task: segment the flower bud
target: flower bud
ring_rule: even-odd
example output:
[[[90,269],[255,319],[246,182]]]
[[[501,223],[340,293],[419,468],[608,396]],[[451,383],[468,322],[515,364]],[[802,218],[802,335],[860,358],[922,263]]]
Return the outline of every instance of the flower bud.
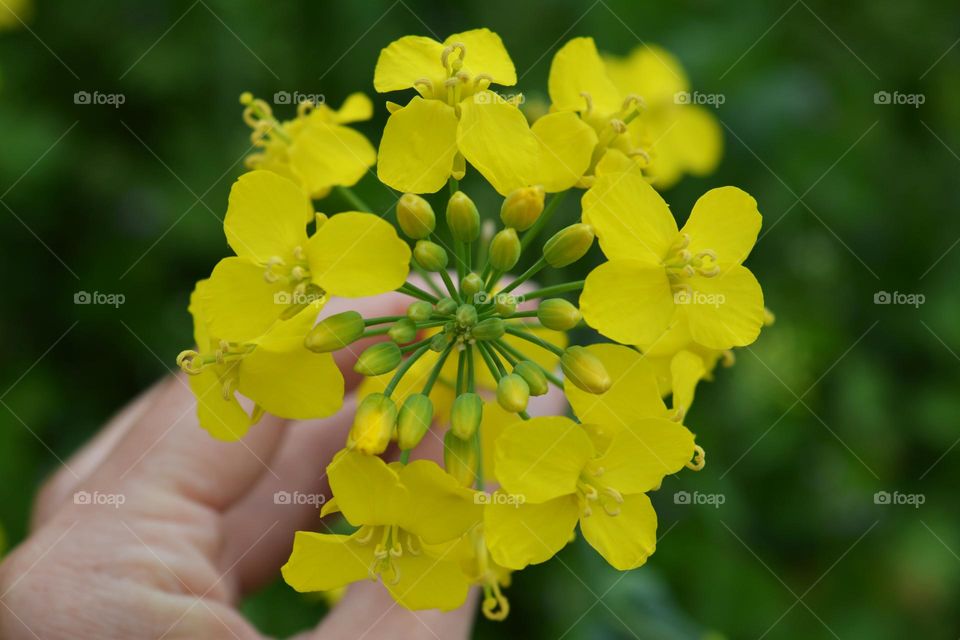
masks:
[[[567,331],[575,327],[582,320],[582,315],[579,309],[567,300],[560,298],[555,298],[542,301],[539,306],[537,312],[537,316],[542,325],[550,329],[558,331]]]
[[[484,284],[483,280],[477,273],[469,273],[461,280],[461,291],[465,299],[471,299],[478,293],[483,290]]]
[[[477,340],[496,340],[503,336],[505,332],[505,323],[501,318],[495,317],[491,317],[478,322],[471,330],[471,336]]]
[[[477,312],[475,307],[471,304],[463,304],[458,307],[456,314],[458,324],[462,327],[471,327],[477,323]]]
[[[444,437],[444,466],[446,471],[456,479],[461,486],[470,487],[476,482],[479,459],[479,451],[477,446],[476,439],[465,440],[458,437],[449,429]]]
[[[335,351],[350,344],[362,336],[365,328],[363,317],[357,311],[348,311],[330,316],[319,323],[309,331],[304,340],[305,347],[312,351],[321,353]]]
[[[467,243],[472,242],[479,236],[480,226],[480,217],[476,205],[463,191],[458,191],[449,198],[446,211],[446,220],[454,240]]]
[[[592,245],[595,236],[591,225],[579,223],[567,227],[559,231],[545,243],[543,251],[544,257],[549,265],[556,268],[562,268],[577,261],[585,255]]]
[[[525,410],[529,399],[530,391],[528,384],[520,375],[514,374],[507,374],[500,379],[497,386],[496,394],[497,400],[501,407],[505,410],[512,413],[517,413]]]
[[[354,371],[365,376],[375,376],[387,373],[395,369],[401,362],[402,354],[398,345],[394,342],[384,341],[370,346],[361,353],[354,366]]]
[[[448,262],[448,256],[446,250],[437,244],[427,240],[419,240],[415,245],[413,252],[414,260],[425,270],[431,272],[438,272],[446,269]]]
[[[496,297],[494,308],[498,314],[504,317],[512,316],[516,312],[517,306],[517,302],[515,296],[508,294],[498,294]]]
[[[347,447],[356,449],[363,453],[370,455],[377,455],[384,452],[390,441],[397,418],[397,411],[395,403],[388,397],[381,393],[372,393],[363,399],[356,411],[353,425],[348,436]]]
[[[429,397],[421,393],[415,393],[408,396],[399,412],[397,429],[398,433],[398,445],[401,450],[410,450],[418,445],[430,427],[433,419],[433,404]]]
[[[402,318],[392,325],[388,331],[388,335],[390,339],[399,344],[405,344],[413,341],[417,334],[417,330],[416,323],[412,320],[408,318]]]
[[[585,348],[581,346],[573,346],[566,349],[561,358],[561,367],[565,378],[579,388],[589,393],[601,394],[607,391],[612,383],[611,377],[600,360]]]
[[[540,366],[533,362],[528,360],[524,360],[517,363],[513,372],[523,378],[527,383],[530,395],[535,396],[540,396],[546,394],[548,390],[548,381],[543,371]]]
[[[441,299],[437,304],[436,307],[437,312],[442,315],[449,315],[455,313],[459,305],[450,297]]]
[[[506,226],[514,228],[519,231],[524,231],[532,226],[540,216],[544,208],[545,191],[541,185],[531,187],[524,187],[516,189],[509,194],[502,204],[500,215],[501,219]]]
[[[457,437],[465,440],[473,437],[480,425],[483,412],[483,402],[480,396],[475,393],[468,392],[457,396],[452,407],[450,429]]]
[[[435,352],[442,352],[448,345],[450,341],[450,334],[445,332],[434,335],[430,344],[430,349]]]
[[[513,268],[518,262],[521,252],[521,244],[515,229],[511,228],[507,228],[497,233],[490,243],[489,256],[490,263],[495,270],[499,272],[506,272]]]
[[[436,216],[429,202],[419,195],[406,192],[397,203],[397,221],[404,234],[413,239],[419,240],[425,238],[434,231],[436,223]]]
[[[407,317],[416,322],[423,322],[429,319],[433,312],[433,306],[430,302],[424,301],[417,301],[408,306],[406,313]]]

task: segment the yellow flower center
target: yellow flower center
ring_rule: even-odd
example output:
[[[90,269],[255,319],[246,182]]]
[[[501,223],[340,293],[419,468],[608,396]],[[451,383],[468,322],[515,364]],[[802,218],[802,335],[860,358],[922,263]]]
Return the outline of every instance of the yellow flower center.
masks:
[[[256,348],[256,344],[228,342],[220,340],[216,349],[203,353],[192,350],[182,351],[178,356],[176,361],[179,368],[189,375],[196,375],[211,367],[215,367],[222,387],[222,393],[225,400],[229,399],[236,390],[239,380],[239,362]]]
[[[625,99],[619,112],[612,114],[595,112],[593,108],[593,100],[590,92],[581,92],[586,107],[580,112],[582,119],[593,127],[598,135],[598,143],[595,148],[588,174],[592,174],[597,164],[609,148],[614,147],[621,151],[627,156],[638,160],[644,168],[649,165],[651,157],[649,148],[652,142],[635,135],[629,135],[628,125],[637,117],[646,106],[642,97],[632,93]]]
[[[720,268],[717,262],[717,253],[712,249],[705,249],[695,254],[689,251],[690,237],[687,233],[681,233],[669,250],[662,262],[675,289],[677,284],[682,284],[682,280],[698,275],[709,278],[714,277],[720,273]]]
[[[422,551],[422,543],[418,537],[395,524],[385,526],[368,526],[362,527],[355,541],[362,545],[370,544],[375,538],[380,538],[374,549],[374,559],[369,568],[369,575],[371,580],[381,579],[394,585],[400,582],[401,576],[401,571],[398,561],[406,553],[412,556],[418,556]]]
[[[492,77],[485,73],[478,73],[472,76],[463,67],[467,51],[465,43],[454,42],[444,48],[440,57],[440,62],[446,72],[446,78],[442,83],[438,84],[426,77],[417,80],[414,85],[423,98],[439,100],[454,108],[458,117],[460,113],[460,101],[488,88],[492,81]]]
[[[623,496],[619,491],[601,480],[605,470],[602,466],[589,462],[577,481],[577,493],[582,517],[588,517],[593,514],[593,506],[600,506],[608,516],[617,516],[620,512],[619,505],[623,503]]]

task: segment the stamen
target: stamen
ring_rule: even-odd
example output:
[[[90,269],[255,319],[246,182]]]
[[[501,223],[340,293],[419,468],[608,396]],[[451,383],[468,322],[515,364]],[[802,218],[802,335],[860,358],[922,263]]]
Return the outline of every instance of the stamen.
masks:
[[[617,118],[612,118],[609,123],[614,132],[618,135],[623,134],[627,132],[627,126],[625,122]]]
[[[509,614],[510,609],[508,600],[503,595],[498,585],[495,581],[492,585],[484,587],[485,597],[482,604],[482,610],[485,617],[491,620],[498,621],[504,620]]]
[[[722,354],[722,365],[727,368],[732,367],[735,363],[736,358],[734,352],[731,350],[725,350]]]
[[[611,487],[604,487],[603,492],[607,495],[611,497],[619,504],[623,503],[624,499],[621,493],[615,489]]]
[[[485,90],[492,84],[493,80],[492,76],[488,74],[484,73],[480,73],[475,76],[473,80],[475,87],[475,91],[481,91]]]
[[[354,537],[354,542],[361,545],[365,545],[369,543],[372,539],[375,532],[376,527],[363,527],[367,529],[365,534]]]
[[[184,350],[177,356],[176,361],[177,366],[185,373],[189,375],[198,375],[203,369],[203,365],[197,362],[200,358],[200,354],[196,351],[190,350]]]
[[[591,94],[588,92],[580,92],[580,95],[584,98],[586,105],[585,114],[589,115],[593,109],[593,102]]]
[[[686,467],[694,471],[701,471],[705,466],[705,451],[700,445],[695,445],[693,459],[692,461],[687,463]]]
[[[604,502],[602,505],[605,513],[609,516],[614,517],[619,515],[621,511],[619,507],[612,506],[608,503]]]
[[[433,90],[433,85],[432,81],[428,78],[426,77],[415,80],[413,84],[415,88],[419,87],[423,87],[423,91],[421,91],[421,95],[423,95],[423,97],[430,98],[434,97]],[[389,102],[388,107],[389,109]]]
[[[638,110],[645,110],[647,106],[644,99],[639,94],[629,94],[625,99],[622,105],[622,111],[625,116],[629,113],[630,109],[634,107]]]

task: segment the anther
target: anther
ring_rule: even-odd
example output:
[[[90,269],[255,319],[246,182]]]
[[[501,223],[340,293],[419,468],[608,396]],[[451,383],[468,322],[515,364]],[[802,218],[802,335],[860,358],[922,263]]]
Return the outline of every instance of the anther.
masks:
[[[433,97],[433,85],[432,81],[428,78],[424,77],[418,79],[413,82],[414,87],[424,87],[424,89],[421,93],[426,97],[429,98]],[[389,110],[389,103],[388,108]]]
[[[694,449],[693,460],[687,463],[686,467],[694,471],[701,471],[705,466],[705,458],[706,456],[705,451],[700,445],[695,445]]]
[[[627,127],[626,123],[622,120],[617,118],[612,118],[609,123],[614,132],[619,135],[623,134],[627,132]]]
[[[588,92],[580,92],[580,96],[584,98],[586,104],[585,113],[589,115],[593,109],[593,102],[591,94]]]

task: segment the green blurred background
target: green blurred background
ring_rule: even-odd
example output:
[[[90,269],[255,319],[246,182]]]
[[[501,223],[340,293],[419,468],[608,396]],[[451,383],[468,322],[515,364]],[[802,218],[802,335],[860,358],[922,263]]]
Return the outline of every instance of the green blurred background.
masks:
[[[244,89],[269,98],[276,91],[323,93],[334,106],[353,90],[371,91],[378,50],[403,34],[440,35],[484,25],[501,34],[522,77],[519,88],[532,98],[543,94],[552,53],[569,37],[591,34],[606,51],[624,54],[644,40],[666,46],[684,62],[697,91],[724,94],[725,159],[716,175],[683,181],[665,195],[682,220],[699,194],[716,185],[735,184],[756,196],[765,217],[763,235],[748,263],[760,279],[778,322],[712,383],[702,385],[688,422],[709,454],[705,471],[668,478],[654,498],[661,519],[659,550],[644,568],[624,575],[610,569],[580,541],[551,562],[519,573],[509,594],[514,612],[504,625],[480,621],[477,637],[584,638],[946,638],[960,627],[960,521],[957,517],[960,305],[955,286],[960,260],[959,192],[960,12],[955,2],[668,2],[416,2],[90,1],[38,1],[25,25],[0,33],[0,118],[5,136],[0,161],[0,262],[2,266],[0,414],[0,522],[11,545],[24,538],[35,487],[126,401],[167,371],[192,334],[186,304],[190,289],[227,251],[219,219],[249,143],[237,98]],[[323,609],[277,583],[243,605],[264,631],[281,635],[312,625]],[[74,305],[75,292],[123,293],[122,307]],[[367,201],[385,209],[393,197],[369,175],[356,189]],[[122,106],[74,104],[76,91],[124,94]],[[924,294],[922,306],[874,304],[878,291]],[[875,104],[877,91],[924,95],[922,106]],[[723,505],[675,504],[678,491],[723,496]],[[923,495],[923,505],[876,504],[880,492]],[[375,140],[387,113],[378,97],[376,118],[358,128]],[[474,190],[487,212],[496,210],[493,194]],[[576,197],[565,201],[564,219],[576,216]],[[320,210],[347,208],[333,196]]]

